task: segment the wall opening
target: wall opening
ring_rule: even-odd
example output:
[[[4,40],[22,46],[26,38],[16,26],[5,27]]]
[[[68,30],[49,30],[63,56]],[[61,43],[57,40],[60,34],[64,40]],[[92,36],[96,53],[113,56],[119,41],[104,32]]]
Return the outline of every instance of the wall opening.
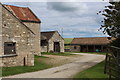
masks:
[[[60,43],[58,42],[54,42],[54,52],[60,52]]]

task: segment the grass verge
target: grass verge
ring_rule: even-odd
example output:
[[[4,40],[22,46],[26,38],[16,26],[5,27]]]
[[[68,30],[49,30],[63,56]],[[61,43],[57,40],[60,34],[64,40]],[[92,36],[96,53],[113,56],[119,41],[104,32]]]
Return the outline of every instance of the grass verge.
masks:
[[[108,78],[108,75],[104,74],[104,65],[105,61],[102,62],[88,69],[81,72],[74,76],[74,78],[80,78],[78,79],[82,78],[81,79],[85,78],[89,80],[93,80],[97,78]]]
[[[24,66],[10,67],[4,67],[2,70],[2,76],[6,76],[18,74],[23,73],[32,72],[41,70],[53,67],[41,61],[39,61],[39,58],[47,58],[49,57],[39,56],[35,56],[35,60],[34,64],[36,65],[32,66]]]
[[[70,54],[73,52],[69,52],[59,53],[55,53],[47,52],[43,52],[40,54],[45,54],[52,55],[65,56],[76,55],[74,54]]]

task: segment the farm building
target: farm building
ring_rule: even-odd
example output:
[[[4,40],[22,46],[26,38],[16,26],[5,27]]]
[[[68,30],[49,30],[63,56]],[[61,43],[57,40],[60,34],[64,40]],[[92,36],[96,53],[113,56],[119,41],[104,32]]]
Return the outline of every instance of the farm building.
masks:
[[[32,53],[36,53],[40,52],[40,50],[39,48],[36,52],[36,46],[39,45],[34,42],[37,41],[36,36],[37,30],[36,32],[34,31],[39,29],[40,21],[29,8],[19,7],[8,5],[6,5],[0,4],[0,63],[1,61],[0,66],[8,67],[13,66],[25,66],[25,65],[29,66],[33,66],[34,64],[34,54]],[[30,25],[34,24],[34,29],[30,28],[33,27]],[[39,41],[38,41],[39,43],[41,42]],[[39,34],[40,36],[40,33]]]
[[[41,52],[64,52],[64,40],[60,34],[59,35],[58,31],[51,31],[47,32],[41,32]]]
[[[107,49],[107,44],[109,44],[111,40],[110,39],[109,41],[110,37],[92,37],[88,38],[74,38],[71,43],[71,49],[69,49],[73,52],[105,52]]]
[[[27,7],[20,7],[8,5],[4,5],[11,13],[15,15],[18,19],[22,21],[22,23],[23,23],[31,30],[35,33],[34,44],[34,49],[35,47],[34,54],[39,55],[41,55],[40,50],[41,52],[40,48],[41,50],[40,45],[40,36],[39,38],[40,34],[40,24],[41,22],[39,18]]]

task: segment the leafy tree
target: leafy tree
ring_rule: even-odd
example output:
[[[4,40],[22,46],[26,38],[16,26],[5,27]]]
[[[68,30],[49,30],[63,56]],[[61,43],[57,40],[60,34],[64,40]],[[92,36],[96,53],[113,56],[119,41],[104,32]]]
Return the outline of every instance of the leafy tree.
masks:
[[[111,3],[107,6],[104,7],[106,8],[102,11],[98,11],[100,12],[97,14],[102,14],[104,16],[104,20],[102,21],[103,23],[103,25],[101,25],[100,29],[102,29],[104,34],[107,33],[108,35],[116,38],[116,40],[112,42],[112,45],[115,46],[120,47],[120,44],[117,43],[120,43],[120,2],[108,2]]]
[[[108,2],[110,3],[107,7],[106,5],[104,10],[99,12],[101,14],[104,16],[104,20],[102,21],[103,23],[103,25],[101,25],[100,29],[103,29],[103,33],[107,33],[109,36],[117,38],[113,41],[112,41],[110,45],[115,46],[120,48],[120,2]],[[114,55],[115,57],[116,55],[116,59],[114,60],[115,59],[109,60],[113,62],[111,63],[114,63],[120,62],[119,60],[120,54],[117,52],[120,50],[117,49],[116,51],[116,48],[113,48],[113,50],[111,50]],[[112,68],[118,71],[119,71],[120,67],[116,67],[110,65],[108,66],[114,67]],[[113,72],[112,74],[116,75],[117,76],[119,76],[119,72]],[[110,75],[111,75],[111,74],[107,73]],[[110,70],[112,69],[107,69]],[[117,62],[116,61],[117,59]]]

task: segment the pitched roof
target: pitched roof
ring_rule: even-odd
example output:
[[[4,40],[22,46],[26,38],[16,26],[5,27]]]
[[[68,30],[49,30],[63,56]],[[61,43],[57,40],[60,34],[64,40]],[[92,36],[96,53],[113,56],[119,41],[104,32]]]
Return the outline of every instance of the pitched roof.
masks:
[[[12,12],[7,9],[9,8],[6,8],[2,3],[2,7],[3,7],[10,13],[23,25],[31,32],[35,35],[35,33],[29,28],[18,18],[17,19],[16,17]]]
[[[46,37],[48,41],[50,39],[56,31],[50,31],[46,32],[41,32],[41,35]]]
[[[41,22],[37,16],[27,7],[21,7],[9,5],[4,5],[7,9],[11,11],[14,15],[22,21],[25,22],[23,21],[32,22],[36,22],[40,23]]]
[[[111,42],[109,41],[111,40],[107,39],[111,37],[90,37],[88,38],[74,38],[72,42],[71,43],[71,44],[75,44],[88,45],[105,45]]]
[[[43,35],[41,35],[41,40],[46,40],[48,38]]]

